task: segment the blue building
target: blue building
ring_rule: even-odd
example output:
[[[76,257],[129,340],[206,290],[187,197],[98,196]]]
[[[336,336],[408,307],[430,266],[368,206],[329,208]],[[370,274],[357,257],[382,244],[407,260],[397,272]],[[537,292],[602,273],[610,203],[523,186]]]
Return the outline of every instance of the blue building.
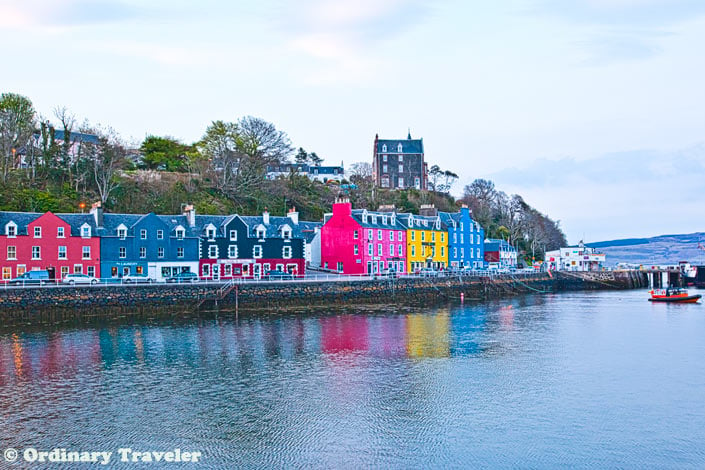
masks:
[[[456,267],[482,268],[485,264],[484,253],[484,230],[472,217],[469,208],[465,205],[456,213],[439,212],[442,223],[447,229],[449,234],[448,257],[449,266]]]
[[[500,239],[489,239],[484,242],[485,256],[485,261],[490,264],[490,269],[494,266],[501,268],[513,268],[517,267],[518,259],[518,254],[517,249],[508,242]]]
[[[193,206],[187,206],[182,215],[158,215],[151,213],[145,215],[104,213],[98,202],[91,210],[100,238],[100,256],[101,277],[117,279],[127,276],[145,276],[156,281],[162,281],[166,278],[183,271],[198,272],[199,262],[199,237],[200,231],[196,226],[196,215]]]

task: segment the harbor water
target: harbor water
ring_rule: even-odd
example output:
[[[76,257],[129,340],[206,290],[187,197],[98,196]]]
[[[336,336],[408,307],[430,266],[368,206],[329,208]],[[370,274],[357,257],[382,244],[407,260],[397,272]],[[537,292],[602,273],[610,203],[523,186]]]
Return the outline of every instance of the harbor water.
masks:
[[[178,468],[555,468],[704,468],[705,456],[705,305],[667,305],[650,303],[644,290],[533,295],[492,302],[467,302],[433,307],[383,306],[336,307],[174,321],[0,330],[0,453],[4,448],[115,452],[122,447],[147,451],[201,451],[199,464],[179,464]],[[27,468],[25,464],[0,462],[0,468]],[[110,468],[131,468],[131,464],[116,462]],[[95,463],[64,468],[100,468]]]

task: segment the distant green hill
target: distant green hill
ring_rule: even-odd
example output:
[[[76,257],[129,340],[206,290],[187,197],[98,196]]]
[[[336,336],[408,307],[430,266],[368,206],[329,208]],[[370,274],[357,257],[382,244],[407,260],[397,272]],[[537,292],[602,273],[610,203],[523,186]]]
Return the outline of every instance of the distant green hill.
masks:
[[[663,235],[649,238],[634,238],[587,243],[588,246],[596,248],[607,255],[607,265],[614,265],[621,262],[639,264],[674,264],[684,260],[694,264],[705,265],[705,250],[698,248],[698,244],[705,245],[705,232],[697,232],[690,234]]]

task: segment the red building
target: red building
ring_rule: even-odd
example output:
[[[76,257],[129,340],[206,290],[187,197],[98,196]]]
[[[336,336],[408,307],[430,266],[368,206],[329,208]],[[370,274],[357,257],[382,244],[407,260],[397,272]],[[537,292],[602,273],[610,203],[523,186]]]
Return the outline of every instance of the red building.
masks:
[[[2,281],[6,281],[31,270],[48,270],[50,276],[59,280],[69,273],[83,273],[100,278],[100,240],[96,233],[95,221],[90,214],[64,214],[56,215],[50,212],[42,214],[36,213],[0,212],[0,265]]]
[[[401,273],[405,272],[406,258],[406,230],[394,212],[375,212],[364,210],[353,210],[349,198],[336,199],[332,212],[321,229],[321,267],[345,274],[373,274],[391,270]]]

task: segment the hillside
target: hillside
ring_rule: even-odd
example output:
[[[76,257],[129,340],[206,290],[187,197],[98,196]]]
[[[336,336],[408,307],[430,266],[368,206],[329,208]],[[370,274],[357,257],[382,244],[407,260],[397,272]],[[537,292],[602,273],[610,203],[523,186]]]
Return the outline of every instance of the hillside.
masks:
[[[698,244],[705,245],[705,231],[689,234],[664,235],[648,238],[635,238],[588,243],[588,246],[596,248],[607,255],[607,264],[611,266],[621,262],[639,264],[674,264],[680,261],[688,261],[694,264],[705,265],[705,250],[699,249]]]

